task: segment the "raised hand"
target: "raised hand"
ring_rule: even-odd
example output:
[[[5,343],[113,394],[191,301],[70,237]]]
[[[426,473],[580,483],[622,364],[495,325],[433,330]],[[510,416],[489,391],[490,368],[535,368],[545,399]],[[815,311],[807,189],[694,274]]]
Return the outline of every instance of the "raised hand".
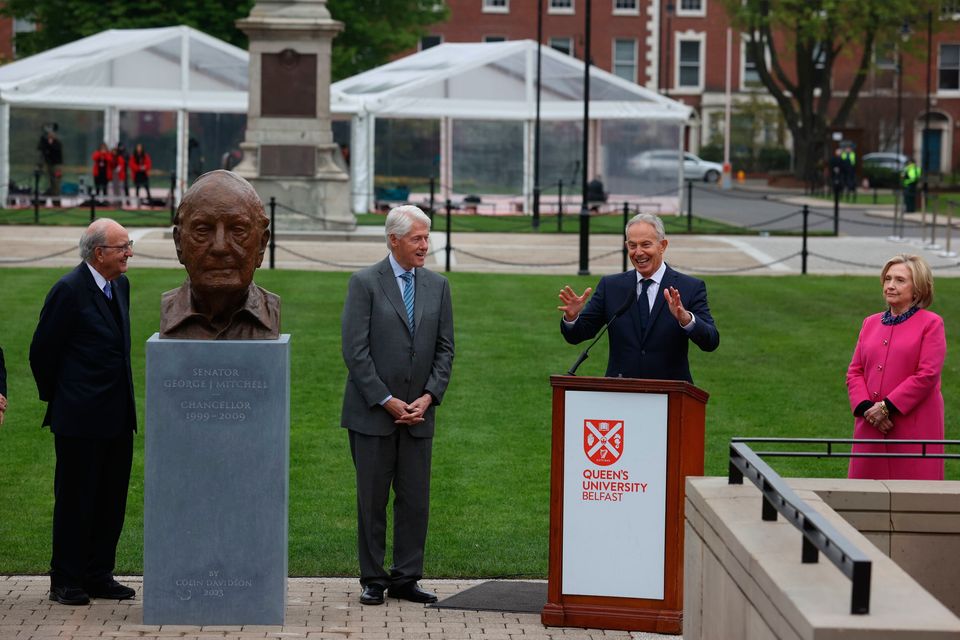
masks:
[[[577,318],[585,305],[587,300],[592,292],[592,288],[588,287],[582,295],[577,295],[573,289],[569,286],[565,286],[560,290],[559,297],[562,304],[557,307],[558,310],[563,311],[565,320],[572,322]]]

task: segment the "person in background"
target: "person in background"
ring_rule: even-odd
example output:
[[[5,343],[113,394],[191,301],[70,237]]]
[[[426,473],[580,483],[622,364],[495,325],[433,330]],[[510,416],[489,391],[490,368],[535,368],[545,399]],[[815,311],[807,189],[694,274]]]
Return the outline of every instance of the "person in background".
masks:
[[[129,161],[129,157],[124,144],[121,141],[113,150],[114,163],[113,192],[115,196],[123,195],[126,198],[129,194],[128,165]]]
[[[135,194],[138,199],[140,198],[140,190],[142,186],[145,190],[146,197],[148,202],[151,200],[149,181],[149,174],[152,164],[149,154],[145,151],[142,144],[138,143],[130,157],[130,170],[133,174]]]
[[[904,209],[906,213],[911,213],[916,211],[917,201],[917,186],[921,172],[920,168],[916,165],[913,158],[909,158],[901,173],[901,177],[903,192]]]
[[[605,191],[604,185],[599,174],[587,183],[587,199],[591,211],[598,212],[600,203],[607,203],[608,195]]]
[[[92,155],[93,166],[92,171],[95,188],[95,195],[107,195],[107,185],[111,181],[113,174],[114,159],[106,143],[102,142],[99,147]]]
[[[58,126],[55,122],[44,126],[44,132],[38,144],[38,150],[48,181],[47,194],[53,196],[59,196],[61,192],[61,186],[63,155],[62,144],[57,135]]]
[[[53,526],[49,599],[67,605],[85,605],[92,598],[119,600],[134,598],[135,591],[114,579],[117,546],[123,526],[133,454],[133,436],[137,426],[131,363],[130,308],[130,284],[125,274],[133,245],[125,228],[107,217],[93,221],[82,235],[79,244],[81,263],[54,283],[43,304],[28,356],[40,399],[48,404],[42,425],[51,427],[55,451]]]
[[[941,373],[947,351],[943,319],[929,310],[934,292],[932,273],[923,259],[915,255],[900,254],[887,261],[881,273],[882,292],[887,309],[881,313],[872,314],[864,320],[846,377],[850,405],[855,418],[854,439],[885,439],[891,444],[854,444],[854,453],[920,453],[921,445],[895,444],[898,439],[944,439],[944,402],[941,393]],[[849,478],[943,480],[945,460],[929,458],[850,458],[848,474]],[[927,446],[927,453],[943,453],[943,446]]]

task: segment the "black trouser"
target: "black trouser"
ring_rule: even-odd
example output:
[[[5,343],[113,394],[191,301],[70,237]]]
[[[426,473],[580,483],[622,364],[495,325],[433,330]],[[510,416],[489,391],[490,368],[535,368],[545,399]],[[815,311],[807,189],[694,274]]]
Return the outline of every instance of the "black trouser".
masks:
[[[135,194],[139,199],[141,186],[145,188],[146,196],[147,200],[151,200],[148,174],[145,172],[136,172],[134,176]]]
[[[52,587],[96,585],[112,578],[115,564],[117,544],[123,527],[133,451],[133,434],[131,432],[118,437],[102,439],[73,438],[55,435],[56,467],[54,484],[53,545],[50,576]]]
[[[107,195],[107,187],[108,181],[105,175],[94,176],[95,191],[95,195]]]

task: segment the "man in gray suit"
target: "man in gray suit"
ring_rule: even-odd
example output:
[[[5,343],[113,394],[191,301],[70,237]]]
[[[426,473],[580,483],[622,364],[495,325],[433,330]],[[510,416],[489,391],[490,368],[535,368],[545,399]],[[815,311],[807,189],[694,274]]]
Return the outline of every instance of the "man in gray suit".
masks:
[[[358,549],[362,604],[383,604],[385,591],[392,597],[423,603],[436,602],[436,595],[420,587],[428,519],[431,456],[435,406],[441,402],[450,377],[454,352],[452,305],[448,280],[423,268],[429,248],[430,219],[418,207],[407,205],[394,208],[387,216],[385,234],[390,254],[383,261],[355,273],[350,279],[342,317],[342,353],[348,372],[340,424],[348,430],[351,452],[356,471],[358,519]],[[393,565],[388,572],[384,568],[387,502],[392,484],[394,492]]]

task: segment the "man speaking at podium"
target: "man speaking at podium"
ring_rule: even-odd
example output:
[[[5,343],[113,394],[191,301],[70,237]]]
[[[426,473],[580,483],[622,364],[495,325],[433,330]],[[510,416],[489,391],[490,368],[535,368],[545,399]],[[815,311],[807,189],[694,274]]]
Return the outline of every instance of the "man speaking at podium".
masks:
[[[595,337],[603,326],[609,324],[609,355],[606,376],[617,377],[692,381],[688,360],[688,342],[692,341],[703,351],[713,351],[719,346],[719,334],[709,310],[704,281],[676,272],[662,261],[668,244],[662,221],[655,215],[640,212],[628,222],[625,230],[626,244],[634,270],[602,277],[590,301],[591,287],[578,296],[568,285],[560,290],[561,332],[568,343],[576,344]]]

